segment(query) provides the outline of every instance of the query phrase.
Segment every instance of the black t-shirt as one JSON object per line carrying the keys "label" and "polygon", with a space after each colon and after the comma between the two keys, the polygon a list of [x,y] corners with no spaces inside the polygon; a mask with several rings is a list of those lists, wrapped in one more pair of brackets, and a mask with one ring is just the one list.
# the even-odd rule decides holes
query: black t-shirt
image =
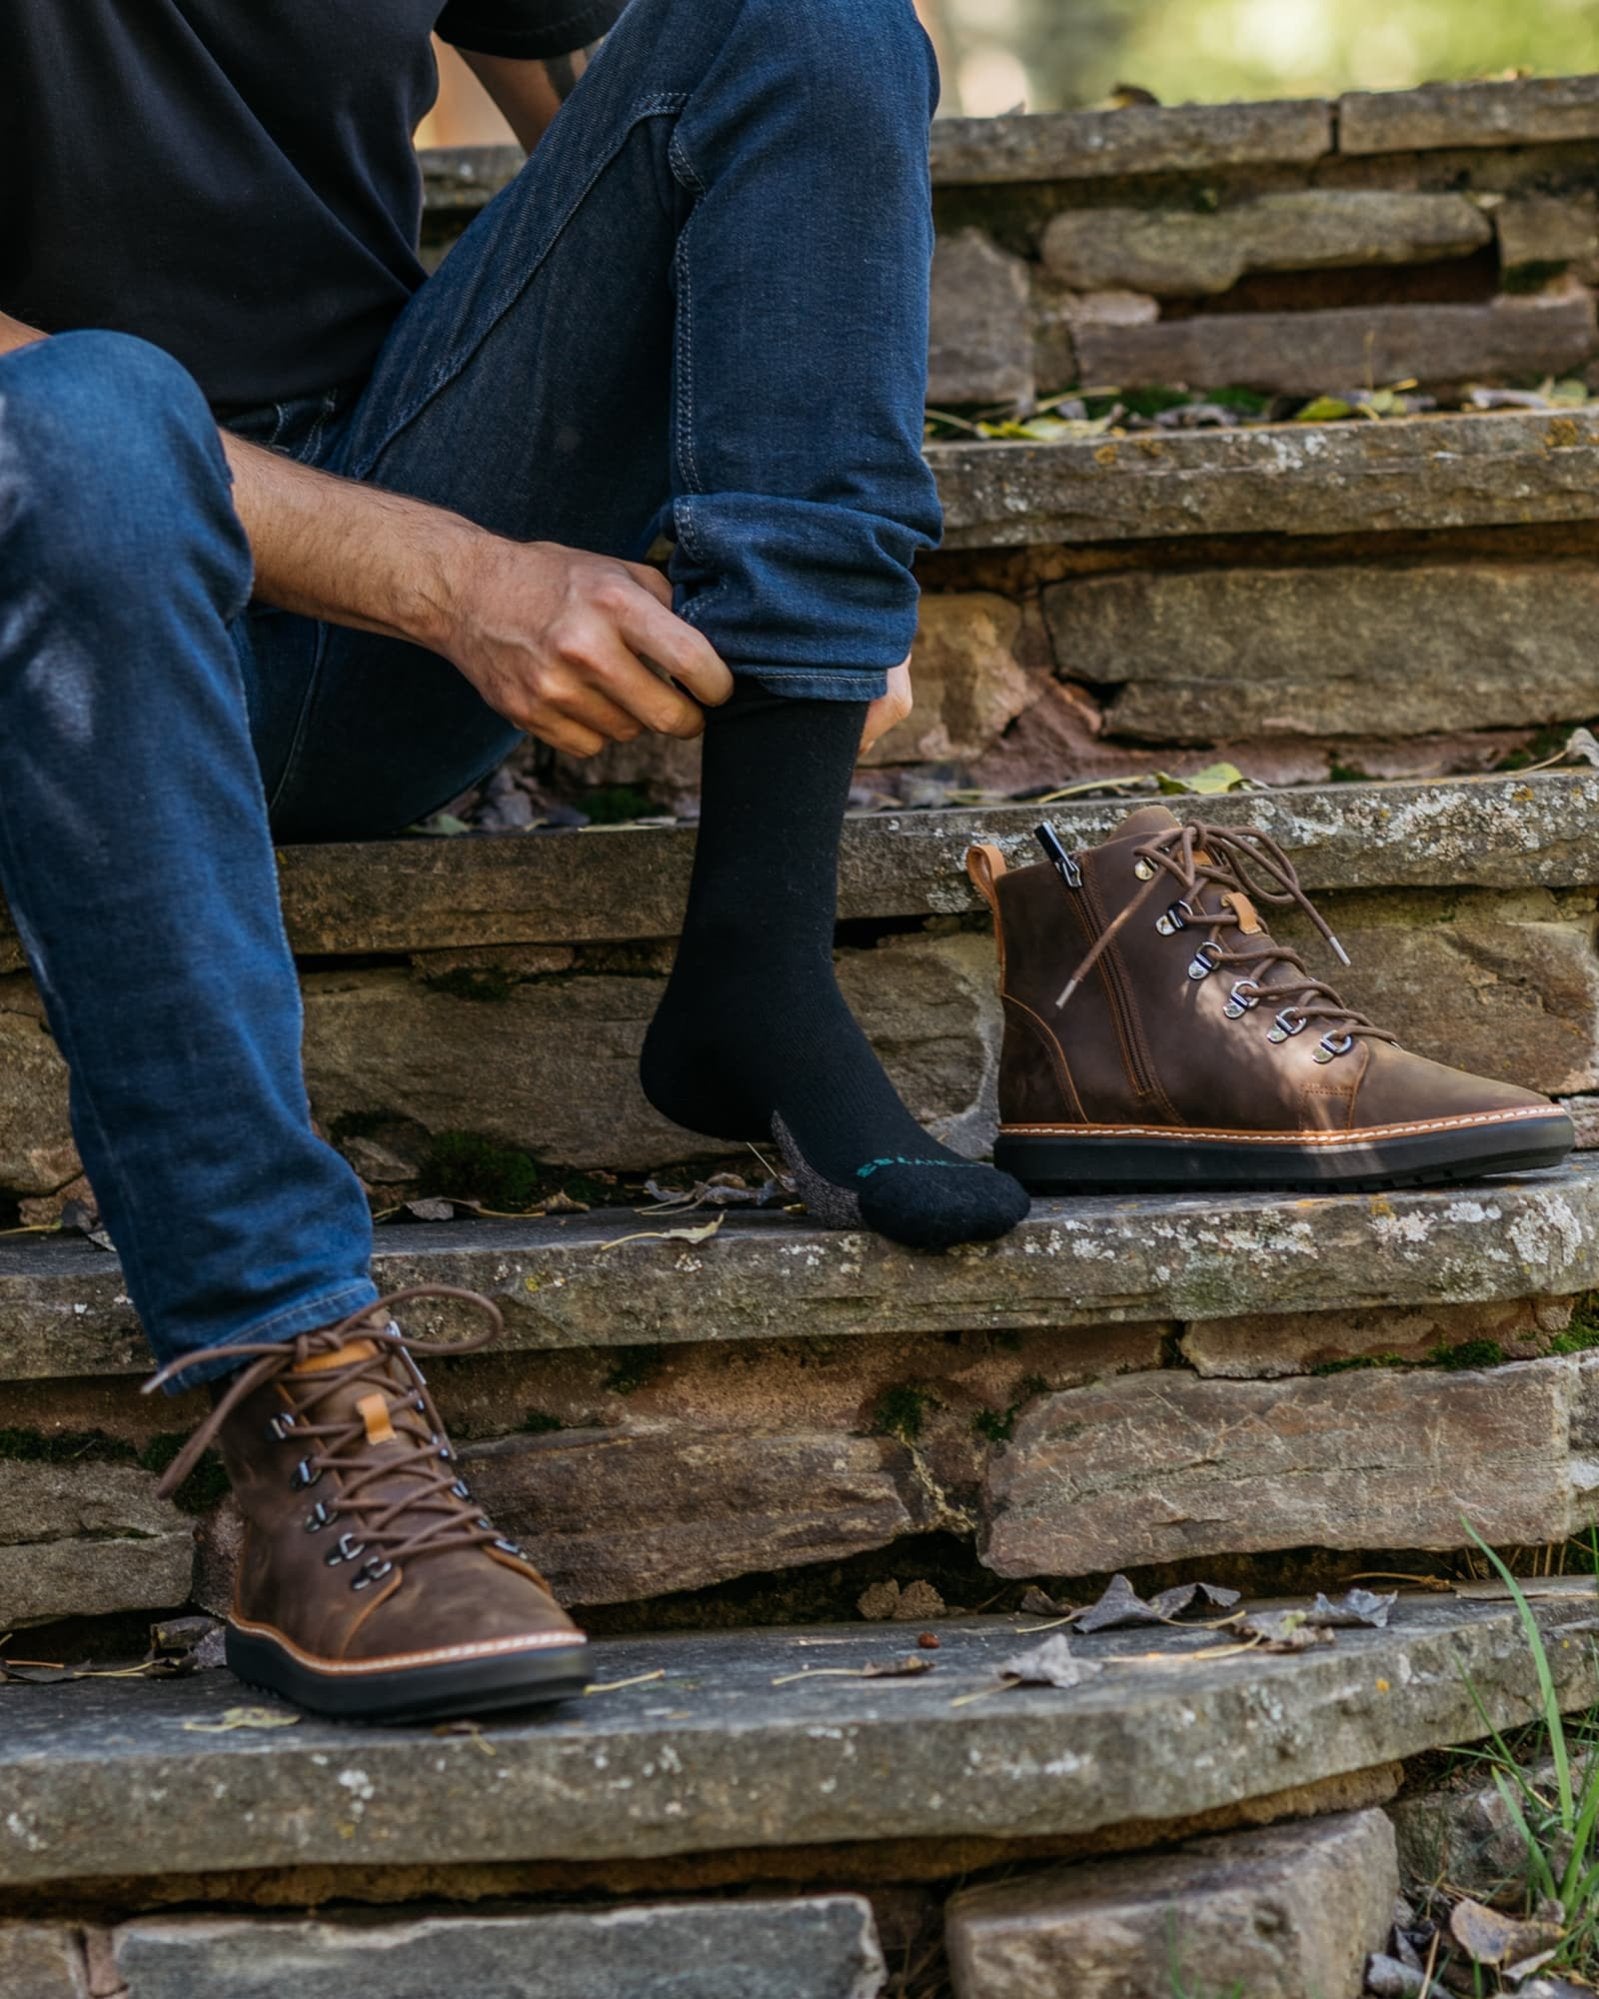
{"label": "black t-shirt", "polygon": [[108,0],[0,0],[0,310],[51,332],[91,326],[141,334],[185,363],[215,404],[255,404],[311,392],[363,376],[394,316],[423,277],[416,253],[421,191],[411,136],[437,91],[429,30],[468,49],[529,59],[568,53],[602,35],[621,12],[622,0]]}

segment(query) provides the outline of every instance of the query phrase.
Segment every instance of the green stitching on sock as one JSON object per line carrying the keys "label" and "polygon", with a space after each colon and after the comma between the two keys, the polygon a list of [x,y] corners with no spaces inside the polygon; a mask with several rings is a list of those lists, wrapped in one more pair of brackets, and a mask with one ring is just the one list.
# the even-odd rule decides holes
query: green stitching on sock
{"label": "green stitching on sock", "polygon": [[923,1167],[972,1168],[981,1166],[981,1162],[962,1160],[946,1160],[888,1156],[870,1161],[856,1170],[856,1177],[864,1179],[881,1168],[894,1166]]}

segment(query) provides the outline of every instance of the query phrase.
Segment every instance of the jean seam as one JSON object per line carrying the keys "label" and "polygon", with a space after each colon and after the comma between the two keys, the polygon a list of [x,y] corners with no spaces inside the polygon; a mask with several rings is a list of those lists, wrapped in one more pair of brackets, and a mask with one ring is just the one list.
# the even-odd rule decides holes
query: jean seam
{"label": "jean seam", "polygon": [[501,319],[531,282],[599,180],[631,138],[637,127],[648,120],[680,111],[688,100],[688,92],[662,93],[639,100],[610,148],[600,157],[551,230],[539,250],[484,312],[478,314],[470,345],[454,352],[441,362],[412,401],[385,428],[382,438],[351,464],[347,475],[359,481],[368,479],[381,456],[448,384],[460,374],[494,331]]}
{"label": "jean seam", "polygon": [[276,811],[289,789],[290,781],[309,732],[309,724],[323,675],[329,630],[326,622],[317,620],[313,659],[306,680],[290,741],[277,782],[268,797],[267,806],[269,818]]}

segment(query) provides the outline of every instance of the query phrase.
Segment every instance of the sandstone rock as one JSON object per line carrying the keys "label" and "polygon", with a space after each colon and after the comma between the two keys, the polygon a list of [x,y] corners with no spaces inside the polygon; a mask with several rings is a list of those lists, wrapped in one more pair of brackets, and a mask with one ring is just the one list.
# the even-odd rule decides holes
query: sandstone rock
{"label": "sandstone rock", "polygon": [[81,1935],[75,1927],[63,1923],[22,1921],[0,1921],[0,1991],[10,1999],[89,1999],[90,1989],[87,1979]]}
{"label": "sandstone rock", "polygon": [[331,1917],[235,1916],[145,1917],[124,1925],[115,1934],[116,1961],[130,1983],[130,1999],[193,1999],[200,1993],[250,1999],[434,1999],[453,1990],[489,1999],[670,1999],[692,1991],[695,1999],[876,1999],[886,1974],[870,1907],[864,1899],[840,1895],[788,1900],[755,1899],[451,1916],[392,1911]]}
{"label": "sandstone rock", "polygon": [[1599,137],[1599,77],[1576,75],[1497,82],[1435,84],[1404,92],[1347,94],[1338,103],[1338,151],[1354,155],[1464,147],[1496,147]]}
{"label": "sandstone rock", "polygon": [[990,592],[923,595],[912,665],[915,706],[911,715],[886,733],[862,760],[867,767],[906,763],[962,761],[981,756],[1036,697],[1039,689],[1020,663],[1024,613],[1016,602]]}
{"label": "sandstone rock", "polygon": [[177,1606],[188,1599],[193,1563],[193,1536],[189,1521],[153,1496],[154,1476],[130,1465],[92,1461],[54,1463],[0,1458],[0,1630],[56,1617]]}
{"label": "sandstone rock", "polygon": [[1083,379],[1128,388],[1182,384],[1198,389],[1244,386],[1261,391],[1311,395],[1363,383],[1415,379],[1430,385],[1580,371],[1599,344],[1593,296],[1568,278],[1542,293],[1467,304],[1400,304],[1294,312],[1244,312],[1163,320],[1158,325],[1111,328],[1082,326],[1073,335]]}
{"label": "sandstone rock", "polygon": [[[1045,543],[1091,544],[1199,535],[1317,535],[1594,519],[1599,513],[1599,412],[1573,412],[1443,416],[1327,425],[1275,426],[1047,444],[940,444],[927,447],[943,496],[947,549],[997,549]],[[1292,314],[1287,348],[1297,352],[1305,314]],[[1431,307],[1426,311],[1489,311],[1481,308]],[[1363,361],[1352,380],[1367,380]],[[1117,338],[1144,337],[1137,327]],[[1165,326],[1146,330],[1164,340]]]}
{"label": "sandstone rock", "polygon": [[1599,1081],[1599,961],[1594,952],[1594,909],[1589,897],[1560,898],[1534,891],[1518,897],[1465,894],[1455,897],[1403,895],[1324,898],[1322,905],[1352,960],[1350,968],[1334,967],[1309,926],[1296,914],[1279,928],[1353,1005],[1397,1034],[1418,1053],[1553,1094],[1590,1089]]}
{"label": "sandstone rock", "polygon": [[67,1122],[67,1079],[65,1066],[44,1022],[42,1006],[30,978],[23,972],[0,978],[0,1096],[6,1111],[0,1118],[0,1186],[21,1194],[44,1197],[78,1176],[79,1169]]}
{"label": "sandstone rock", "polygon": [[1361,1990],[1366,1956],[1385,1941],[1399,1884],[1392,1827],[1380,1809],[1193,1842],[1174,1852],[1031,1873],[957,1893],[948,1905],[947,1931],[956,1999],[1034,1999],[1047,1991],[1158,1996],[1174,1989],[1238,1990],[1253,1999],[1352,1999]]}
{"label": "sandstone rock", "polygon": [[1579,276],[1590,276],[1599,268],[1599,194],[1590,191],[1559,196],[1528,195],[1505,200],[1493,210],[1502,263],[1507,269],[1558,264],[1576,264]]}
{"label": "sandstone rock", "polygon": [[1205,1322],[1186,1328],[1181,1340],[1182,1357],[1200,1376],[1263,1380],[1306,1374],[1357,1359],[1424,1363],[1440,1348],[1459,1347],[1469,1342],[1492,1341],[1511,1359],[1532,1358],[1569,1324],[1574,1300],[1532,1299],[1468,1305],[1254,1316]]}
{"label": "sandstone rock", "polygon": [[979,229],[966,229],[952,237],[940,237],[936,243],[931,282],[928,400],[934,407],[964,403],[1027,402],[1033,394],[1032,350],[1028,311],[1029,285],[1027,263],[1000,248]]}
{"label": "sandstone rock", "polygon": [[1599,1464],[1572,1452],[1573,1416],[1580,1407],[1583,1371],[1575,1361],[1556,1357],[1477,1372],[1375,1370],[1267,1383],[1145,1375],[1043,1397],[1019,1418],[1010,1447],[992,1461],[987,1476],[985,1558],[1001,1575],[1075,1575],[1207,1555],[1293,1547],[1453,1549],[1467,1544],[1466,1519],[1492,1544],[1544,1543],[1581,1530],[1599,1511]]}
{"label": "sandstone rock", "polygon": [[[638,1050],[665,981],[651,976],[576,975],[518,983],[499,1001],[459,998],[396,969],[306,974],[305,1066],[312,1103],[325,1125],[347,1114],[383,1112],[414,1120],[432,1132],[468,1129],[563,1163],[634,1171],[707,1156],[727,1148],[671,1124],[648,1107],[637,1080]],[[895,939],[876,951],[843,954],[840,980],[907,1100],[955,1145],[991,1129],[997,1046],[991,1021],[992,955],[982,938]]]}
{"label": "sandstone rock", "polygon": [[1562,1099],[1563,1106],[1572,1118],[1576,1134],[1576,1143],[1579,1150],[1599,1148],[1599,1096],[1581,1095]]}
{"label": "sandstone rock", "polygon": [[523,1538],[563,1601],[587,1605],[617,1602],[707,1586],[743,1574],[839,1560],[935,1525],[938,1509],[920,1485],[908,1449],[891,1439],[820,1432],[807,1435],[695,1434],[692,1427],[658,1435],[576,1430],[467,1448],[463,1454],[471,1483],[496,1522]]}
{"label": "sandstone rock", "polygon": [[936,122],[931,143],[935,185],[1072,180],[1261,163],[1309,163],[1333,151],[1330,105],[1318,100],[1124,108],[1112,111],[1073,111],[998,118],[944,118]]}
{"label": "sandstone rock", "polygon": [[1421,262],[1468,254],[1492,238],[1492,224],[1464,195],[1319,188],[1264,194],[1207,215],[1183,208],[1091,208],[1062,211],[1049,223],[1040,245],[1045,267],[1062,282],[1087,291],[1121,288],[1168,297],[1225,292],[1248,272]]}
{"label": "sandstone rock", "polygon": [[[1397,1836],[1400,1869],[1407,1888],[1422,1888],[1447,1879],[1453,1891],[1484,1899],[1525,1878],[1527,1858],[1525,1842],[1495,1785],[1480,1782],[1480,1766],[1469,1766],[1439,1785],[1404,1796],[1388,1808]],[[1548,1797],[1556,1797],[1554,1765],[1547,1763],[1528,1771],[1529,1779]]]}
{"label": "sandstone rock", "polygon": [[1148,741],[1203,744],[1225,736],[1320,736],[1374,732],[1403,736],[1453,729],[1577,720],[1599,708],[1599,663],[1590,639],[1599,605],[1599,584],[1582,565],[1478,561],[1411,564],[1401,569],[1347,565],[1216,570],[1136,570],[1074,579],[1046,590],[1044,611],[1063,668],[1091,682],[1121,687],[1106,713],[1109,732]]}

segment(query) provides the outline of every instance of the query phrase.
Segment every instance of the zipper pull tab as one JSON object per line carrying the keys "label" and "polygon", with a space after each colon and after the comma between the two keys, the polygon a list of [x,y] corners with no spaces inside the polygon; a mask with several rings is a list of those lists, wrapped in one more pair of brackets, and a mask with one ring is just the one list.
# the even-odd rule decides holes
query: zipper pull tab
{"label": "zipper pull tab", "polygon": [[1070,890],[1079,890],[1082,884],[1082,872],[1077,860],[1068,852],[1050,824],[1046,821],[1035,828],[1035,836],[1044,853]]}

